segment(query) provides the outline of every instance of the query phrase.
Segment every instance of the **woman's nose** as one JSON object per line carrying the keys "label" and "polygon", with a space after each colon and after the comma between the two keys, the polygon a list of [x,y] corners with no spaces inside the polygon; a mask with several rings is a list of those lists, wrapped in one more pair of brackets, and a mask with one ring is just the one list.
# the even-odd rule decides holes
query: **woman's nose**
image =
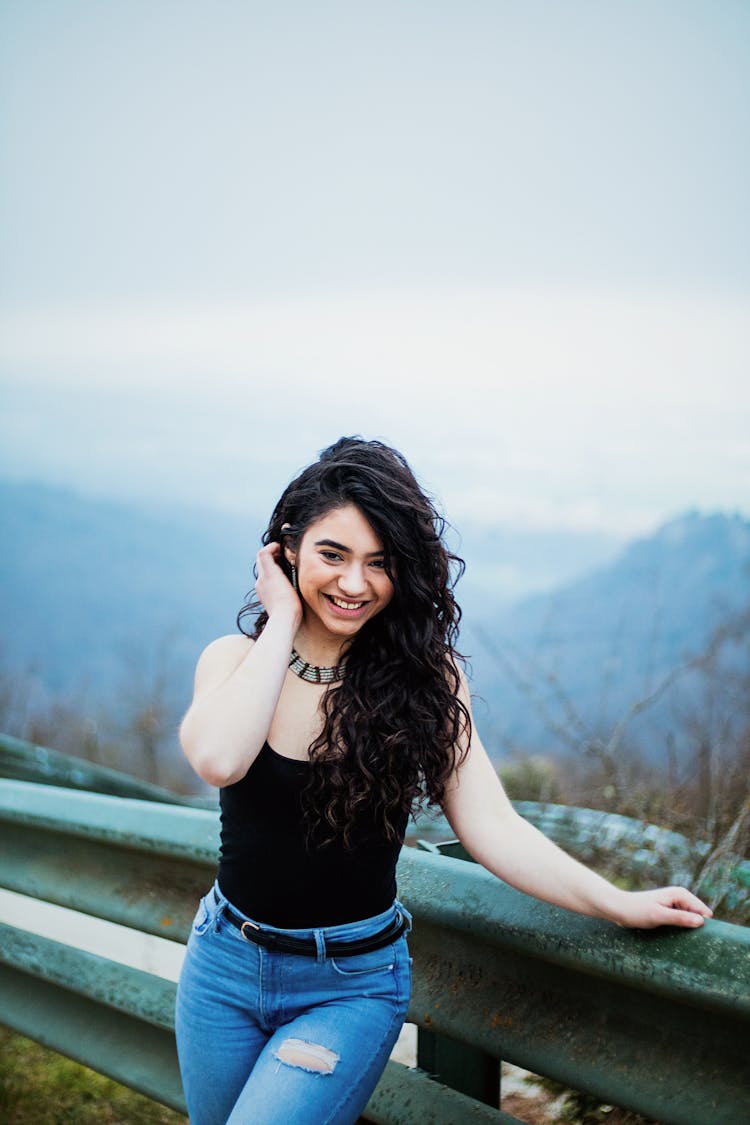
{"label": "woman's nose", "polygon": [[363,593],[366,588],[366,582],[364,573],[364,569],[360,564],[352,562],[346,568],[339,576],[339,588],[344,592],[350,596],[357,594]]}

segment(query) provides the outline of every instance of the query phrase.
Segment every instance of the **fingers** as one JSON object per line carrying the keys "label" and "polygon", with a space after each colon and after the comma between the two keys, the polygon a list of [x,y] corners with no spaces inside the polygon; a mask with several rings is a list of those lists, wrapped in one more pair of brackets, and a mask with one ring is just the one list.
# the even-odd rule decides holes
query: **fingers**
{"label": "fingers", "polygon": [[281,576],[286,580],[280,565],[280,555],[281,549],[279,543],[271,543],[258,551],[256,558],[256,568],[258,579],[261,583],[271,581]]}
{"label": "fingers", "polygon": [[632,893],[632,911],[626,924],[635,928],[652,928],[665,925],[687,928],[698,928],[703,925],[704,919],[712,917],[712,910],[696,896],[686,889],[679,887],[667,887],[649,891]]}
{"label": "fingers", "polygon": [[281,550],[280,544],[273,541],[259,550],[256,559],[257,564],[259,571],[262,566],[267,569],[269,565],[277,565]]}
{"label": "fingers", "polygon": [[702,926],[707,916],[702,913],[671,908],[669,912],[668,924],[677,924],[688,927],[698,927]]}
{"label": "fingers", "polygon": [[685,928],[698,928],[702,926],[704,922],[704,916],[700,913],[672,908],[666,908],[656,922],[657,925],[662,925],[679,926]]}
{"label": "fingers", "polygon": [[257,555],[256,559],[257,581],[255,585],[265,589],[270,583],[273,587],[278,583],[288,583],[280,564],[280,547],[278,543],[271,543],[260,550]]}
{"label": "fingers", "polygon": [[298,622],[302,612],[301,603],[281,565],[281,546],[277,541],[265,546],[258,551],[256,559],[256,572],[257,576],[255,586],[256,595],[269,616],[280,613],[288,614]]}
{"label": "fingers", "polygon": [[674,911],[680,911],[690,912],[703,917],[712,917],[713,913],[711,908],[690,891],[681,887],[668,887],[661,891],[661,901]]}

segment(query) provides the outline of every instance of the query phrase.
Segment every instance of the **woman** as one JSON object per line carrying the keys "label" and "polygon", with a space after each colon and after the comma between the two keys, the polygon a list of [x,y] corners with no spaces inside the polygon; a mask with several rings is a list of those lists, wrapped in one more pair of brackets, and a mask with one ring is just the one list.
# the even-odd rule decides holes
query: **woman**
{"label": "woman", "polygon": [[222,845],[217,884],[202,901],[194,923],[178,992],[177,1039],[191,1125],[314,1125],[355,1123],[377,1082],[408,1010],[410,971],[406,939],[411,917],[396,898],[395,867],[409,815],[422,803],[441,805],[456,835],[476,860],[512,885],[551,903],[628,926],[699,926],[711,910],[680,887],[629,894],[575,862],[515,813],[473,727],[468,689],[454,647],[460,613],[452,594],[452,572],[464,566],[442,543],[443,523],[400,454],[381,443],[346,437],[329,448],[287,487],[274,512],[257,559],[256,600],[242,608],[238,623],[262,607],[251,633],[221,637],[198,660],[193,701],[180,730],[185,753],[200,777],[221,789]]}

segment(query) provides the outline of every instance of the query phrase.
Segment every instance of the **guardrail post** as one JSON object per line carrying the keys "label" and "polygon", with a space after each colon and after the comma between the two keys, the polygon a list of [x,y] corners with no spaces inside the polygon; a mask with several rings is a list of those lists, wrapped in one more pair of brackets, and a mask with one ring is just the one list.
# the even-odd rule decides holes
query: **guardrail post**
{"label": "guardrail post", "polygon": [[[469,1045],[422,1027],[417,1028],[417,1065],[432,1077],[458,1091],[496,1108],[500,1105],[501,1087],[500,1059]],[[438,855],[449,855],[455,858],[471,859],[458,840],[436,844],[420,839],[417,846],[422,850]]]}
{"label": "guardrail post", "polygon": [[432,1077],[455,1090],[495,1108],[500,1105],[500,1060],[478,1049],[422,1028],[418,1028],[417,1039],[417,1065]]}

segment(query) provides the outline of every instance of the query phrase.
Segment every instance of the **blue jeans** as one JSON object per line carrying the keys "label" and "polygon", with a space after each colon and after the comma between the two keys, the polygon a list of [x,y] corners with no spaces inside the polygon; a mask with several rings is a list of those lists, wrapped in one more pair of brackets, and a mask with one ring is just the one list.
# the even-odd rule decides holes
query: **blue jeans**
{"label": "blue jeans", "polygon": [[217,886],[201,900],[188,945],[177,994],[176,1027],[178,1053],[191,1125],[352,1125],[360,1115],[378,1081],[404,1021],[409,1002],[411,969],[405,934],[389,945],[367,953],[337,958],[326,956],[325,940],[345,941],[368,937],[384,929],[399,912],[412,922],[399,902],[381,915],[344,925],[306,930],[265,930],[316,940],[318,957],[270,951],[248,941],[223,915],[227,902]]}

